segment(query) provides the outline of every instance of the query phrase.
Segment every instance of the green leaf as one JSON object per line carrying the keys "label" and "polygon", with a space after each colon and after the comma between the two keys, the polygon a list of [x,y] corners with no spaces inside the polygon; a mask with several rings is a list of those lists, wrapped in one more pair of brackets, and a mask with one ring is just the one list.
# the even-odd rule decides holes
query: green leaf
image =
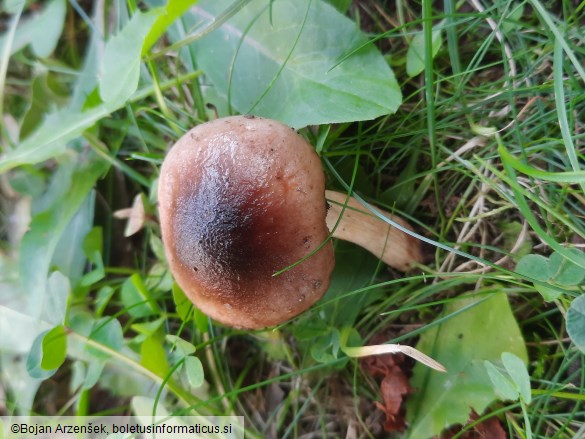
{"label": "green leaf", "polygon": [[105,361],[94,360],[88,363],[87,371],[85,377],[83,384],[83,389],[89,389],[95,386],[99,380],[101,376],[105,366]]}
{"label": "green leaf", "polygon": [[339,297],[372,284],[379,266],[379,260],[364,249],[350,243],[339,241],[336,245],[336,262],[329,287],[323,301],[332,302],[321,310],[326,314],[326,321],[333,326],[352,326],[363,308],[379,298],[384,291],[379,288],[366,291],[346,297]]}
{"label": "green leaf", "polygon": [[[549,265],[552,278],[555,283],[567,286],[580,285],[585,278],[585,269],[575,264],[571,261],[565,258],[557,252],[554,252],[549,259]],[[576,257],[580,257],[584,253],[577,249],[568,249],[569,252],[573,253]]]}
{"label": "green leaf", "polygon": [[140,74],[141,54],[145,39],[159,16],[164,12],[164,8],[156,8],[145,13],[137,12],[120,32],[108,41],[105,48],[101,71],[102,75],[99,82],[100,97],[106,105],[117,106],[127,101],[137,89]]}
{"label": "green leaf", "polygon": [[314,360],[320,363],[327,363],[335,361],[338,357],[340,347],[340,336],[339,331],[335,328],[330,328],[328,333],[325,335],[314,339],[311,345],[310,352]]}
{"label": "green leaf", "polygon": [[42,347],[42,353],[41,368],[48,371],[55,370],[59,368],[62,365],[66,358],[67,352],[67,344],[66,331],[62,325],[58,325],[43,336]]}
{"label": "green leaf", "polygon": [[104,286],[98,291],[96,299],[95,308],[96,306],[95,312],[97,316],[101,316],[104,312],[115,292],[115,289],[109,286]]}
{"label": "green leaf", "polygon": [[181,355],[186,356],[193,354],[196,350],[195,346],[189,342],[175,335],[167,334],[166,338],[172,345]]}
{"label": "green leaf", "polygon": [[157,313],[158,309],[155,304],[139,273],[135,273],[124,282],[121,289],[121,299],[128,312],[132,317],[139,318],[150,316]]}
{"label": "green leaf", "polygon": [[193,313],[193,320],[197,329],[201,333],[205,333],[209,331],[210,318],[205,314],[198,308],[192,305]]}
{"label": "green leaf", "polygon": [[166,375],[169,369],[169,365],[167,359],[167,355],[161,340],[157,337],[153,336],[145,339],[141,346],[141,364],[149,370],[162,377]]}
{"label": "green leaf", "polygon": [[[497,223],[497,227],[502,231],[504,240],[504,250],[511,251],[517,243],[519,237],[522,233],[523,225],[517,221],[504,220]],[[519,246],[514,256],[520,258],[528,254],[532,251],[532,244],[530,239],[526,233],[523,242]]]}
{"label": "green leaf", "polygon": [[83,251],[83,241],[93,225],[95,209],[95,190],[90,191],[78,210],[73,217],[65,227],[66,233],[62,234],[56,247],[52,258],[51,265],[58,268],[69,280],[70,284],[75,288],[83,276],[83,273],[86,267],[86,256]]}
{"label": "green leaf", "polygon": [[86,350],[99,360],[106,360],[110,358],[110,354],[106,351],[110,350],[118,353],[123,348],[124,342],[122,328],[118,320],[110,318],[104,317],[94,323],[89,337],[92,341],[106,348],[105,350],[96,346],[88,345]]}
{"label": "green leaf", "polygon": [[90,272],[85,274],[80,281],[80,286],[89,286],[97,282],[105,277],[105,271],[102,258],[102,250],[103,244],[102,231],[101,227],[95,227],[85,236],[82,246],[85,255],[94,266],[93,270]]}
{"label": "green leaf", "polygon": [[161,326],[162,326],[166,319],[165,317],[161,317],[153,321],[141,323],[136,323],[131,325],[132,329],[139,334],[149,337],[154,335]]}
{"label": "green leaf", "polygon": [[34,216],[30,224],[28,232],[24,236],[20,245],[20,278],[29,300],[29,309],[32,316],[39,316],[42,312],[42,306],[45,300],[47,278],[53,257],[59,241],[71,220],[80,209],[96,181],[108,165],[92,154],[88,154],[83,159],[79,156],[69,157],[62,161],[58,171],[54,175],[50,190],[42,201],[47,207],[40,213]]}
{"label": "green leaf", "polygon": [[47,293],[45,297],[45,302],[42,311],[41,319],[49,323],[56,325],[64,323],[66,315],[68,299],[71,292],[69,281],[69,279],[60,272],[55,270],[49,277],[47,284]]}
{"label": "green leaf", "polygon": [[188,381],[190,385],[194,388],[199,388],[204,382],[204,374],[203,367],[201,362],[198,357],[192,356],[187,356],[185,359],[184,366]]}
{"label": "green leaf", "polygon": [[562,296],[563,292],[551,287],[546,286],[537,284],[534,284],[534,288],[542,295],[544,300],[548,302],[554,301],[555,300]]}
{"label": "green leaf", "polygon": [[[10,51],[11,55],[30,44],[33,51],[38,57],[44,58],[49,56],[55,48],[61,35],[64,23],[67,7],[66,0],[51,0],[40,13],[33,14],[30,18],[21,21],[16,30]],[[0,52],[3,52],[7,37],[3,34],[0,38]]]}
{"label": "green leaf", "polygon": [[516,388],[526,403],[530,405],[531,399],[531,393],[530,378],[524,361],[517,356],[509,352],[504,352],[501,356],[503,364],[514,383]]}
{"label": "green leaf", "polygon": [[157,258],[160,261],[165,263],[166,265],[166,257],[165,253],[164,246],[161,239],[157,236],[153,234],[150,237],[150,247],[154,254]]}
{"label": "green leaf", "polygon": [[[126,102],[120,102],[116,105],[110,104],[102,104],[96,107],[82,111],[76,108],[67,108],[48,115],[41,125],[25,140],[16,147],[0,157],[0,174],[18,166],[26,164],[38,164],[48,159],[62,155],[66,151],[68,143],[81,135],[84,131],[109,114],[123,106]],[[132,101],[142,99],[154,91],[154,86],[148,86],[136,92],[132,97]],[[184,76],[193,78],[198,76],[200,72],[193,72]],[[170,82],[163,84],[163,88],[170,86]],[[173,79],[174,84],[178,80]]]}
{"label": "green leaf", "polygon": [[566,320],[568,334],[575,345],[581,352],[585,354],[585,294],[584,294],[574,299],[571,304],[567,313]]}
{"label": "green leaf", "polygon": [[352,0],[326,0],[329,4],[336,8],[340,13],[345,14],[346,14],[350,7],[352,2]]}
{"label": "green leaf", "polygon": [[486,368],[489,377],[491,381],[495,388],[496,393],[499,395],[502,400],[508,400],[515,401],[519,398],[519,393],[514,384],[509,378],[502,373],[494,364],[489,361],[484,361],[484,365]]}
{"label": "green leaf", "polygon": [[178,314],[182,321],[187,322],[192,319],[193,315],[192,311],[194,307],[192,303],[186,296],[178,284],[174,282],[172,289],[173,300],[175,304],[176,310]]}
{"label": "green leaf", "polygon": [[86,389],[92,388],[98,381],[102,373],[105,366],[105,361],[91,361],[87,363],[78,360],[73,362],[71,369],[72,369],[70,384],[70,392],[73,393],[81,388]]}
{"label": "green leaf", "polygon": [[445,316],[460,312],[442,323],[423,333],[416,348],[435,359],[447,368],[448,373],[437,373],[417,364],[414,369],[410,386],[420,390],[411,396],[407,404],[407,419],[411,426],[408,437],[413,438],[427,438],[437,434],[451,424],[466,424],[471,409],[481,414],[497,397],[483,361],[499,362],[502,351],[510,351],[526,362],[527,353],[519,327],[513,315],[506,295],[502,293],[494,293],[486,298],[468,297],[449,303],[444,310]]}
{"label": "green leaf", "polygon": [[506,17],[502,23],[501,22],[501,27],[504,33],[512,32],[517,29],[521,26],[520,22],[524,14],[524,3],[519,3],[515,5],[513,3],[511,9],[508,13]]}
{"label": "green leaf", "polygon": [[516,266],[516,271],[521,274],[536,280],[545,282],[549,280],[551,276],[549,268],[549,259],[541,255],[530,254],[521,258]]}
{"label": "green leaf", "polygon": [[524,163],[517,159],[502,146],[499,147],[499,152],[503,161],[518,171],[522,173],[541,180],[562,183],[585,183],[585,171],[548,172],[534,168]]}
{"label": "green leaf", "polygon": [[171,24],[184,13],[188,10],[188,8],[198,2],[198,0],[169,0],[162,14],[158,16],[144,40],[142,50],[142,54],[146,54],[149,50],[164,33]]}
{"label": "green leaf", "polygon": [[[0,338],[0,351],[21,354],[26,354],[30,352],[30,346],[36,342],[38,335],[49,330],[51,326],[44,321],[26,314],[21,311],[12,309],[0,304],[0,334],[3,334]],[[13,292],[18,293],[17,288]]]}
{"label": "green leaf", "polygon": [[41,363],[43,359],[43,342],[45,335],[51,331],[47,330],[39,334],[35,339],[28,354],[26,365],[27,370],[30,376],[34,378],[43,380],[53,375],[57,369],[50,370],[46,370],[41,367]]}
{"label": "green leaf", "polygon": [[[219,28],[194,43],[197,61],[214,86],[214,91],[222,95],[239,113],[249,113],[275,119],[295,128],[314,125],[372,119],[395,111],[401,103],[401,93],[392,71],[375,46],[367,43],[367,38],[359,31],[354,23],[331,6],[319,0],[275,1],[252,0],[249,4]],[[209,24],[231,5],[231,0],[208,0],[198,3],[186,24],[191,26],[202,21]]]}
{"label": "green leaf", "polygon": [[24,139],[30,134],[42,123],[43,117],[56,107],[67,102],[67,98],[55,92],[51,84],[50,77],[48,73],[37,75],[33,80],[31,89],[32,93],[30,106],[27,111],[21,125],[20,132],[20,140]]}
{"label": "green leaf", "polygon": [[[421,73],[425,67],[425,41],[424,32],[420,31],[415,35],[410,44],[407,52],[406,69],[408,76],[412,77]],[[432,56],[435,57],[439,50],[442,44],[441,31],[439,30],[433,30],[432,35]]]}
{"label": "green leaf", "polygon": [[102,252],[103,243],[102,228],[97,226],[90,230],[84,239],[82,247],[86,256],[90,258],[92,254],[96,251],[100,253]]}

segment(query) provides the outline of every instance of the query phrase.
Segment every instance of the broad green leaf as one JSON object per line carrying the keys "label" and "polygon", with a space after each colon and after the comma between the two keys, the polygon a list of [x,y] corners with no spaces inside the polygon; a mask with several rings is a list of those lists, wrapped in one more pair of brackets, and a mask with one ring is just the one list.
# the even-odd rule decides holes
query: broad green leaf
{"label": "broad green leaf", "polygon": [[107,42],[101,69],[101,75],[99,83],[100,97],[106,105],[118,106],[127,101],[137,89],[139,80],[142,48],[146,37],[157,19],[163,12],[164,8],[158,8],[144,13],[136,12],[126,26],[116,35]]}
{"label": "broad green leaf", "polygon": [[135,273],[124,282],[121,289],[121,299],[128,312],[132,317],[139,318],[153,315],[157,312],[158,308],[154,303],[152,298],[139,273]]}
{"label": "broad green leaf", "polygon": [[84,253],[87,258],[93,265],[93,270],[83,276],[80,281],[80,286],[88,286],[97,282],[105,277],[105,271],[102,258],[102,250],[103,244],[102,231],[101,227],[94,227],[85,237],[82,245]]}
{"label": "broad green leaf", "polygon": [[42,353],[41,368],[47,371],[56,370],[62,365],[66,358],[67,352],[67,344],[66,331],[62,325],[58,325],[43,336],[42,347]]}
{"label": "broad green leaf", "polygon": [[100,378],[103,372],[105,365],[105,361],[94,360],[88,363],[87,371],[83,385],[83,389],[89,389],[96,385]]}
{"label": "broad green leaf", "polygon": [[204,374],[203,367],[201,362],[198,357],[192,356],[188,356],[185,358],[184,365],[186,375],[190,385],[194,388],[200,387],[204,382]]}
{"label": "broad green leaf", "polygon": [[566,319],[567,331],[572,341],[579,350],[585,354],[585,294],[583,294],[573,300],[567,313]]}
{"label": "broad green leaf", "polygon": [[157,258],[160,261],[165,263],[166,265],[166,257],[165,253],[164,246],[161,239],[157,236],[153,234],[151,234],[150,239],[150,247],[154,254]]}
{"label": "broad green leaf", "polygon": [[76,287],[81,278],[86,267],[87,260],[83,250],[83,240],[93,226],[96,194],[95,190],[90,190],[87,196],[78,210],[65,228],[66,232],[61,235],[54,252],[51,264],[56,267],[68,278],[71,285]]}
{"label": "broad green leaf", "polygon": [[171,24],[178,18],[187,11],[188,8],[198,2],[198,0],[168,0],[168,2],[164,9],[164,13],[160,14],[152,26],[150,30],[144,39],[142,50],[142,54],[146,54],[149,50],[164,33]]}
{"label": "broad green leaf", "polygon": [[145,286],[155,295],[158,293],[162,293],[166,294],[167,292],[171,291],[174,281],[168,267],[160,263],[155,262],[149,270],[145,280]]}
{"label": "broad green leaf", "polygon": [[352,2],[352,0],[326,0],[327,2],[337,9],[340,13],[345,14],[346,14],[350,7]]}
{"label": "broad green leaf", "polygon": [[94,322],[89,337],[93,342],[104,347],[105,349],[100,348],[100,346],[95,346],[91,344],[88,344],[86,350],[99,360],[106,360],[110,357],[110,353],[108,351],[118,352],[122,349],[124,342],[122,328],[118,320],[110,318],[104,317]]}
{"label": "broad green leaf", "polygon": [[178,284],[174,283],[172,289],[173,300],[175,304],[176,310],[178,314],[182,321],[187,322],[193,317],[193,305],[191,301],[187,298],[182,290]]}
{"label": "broad green leaf", "polygon": [[75,361],[72,366],[72,376],[70,386],[70,392],[72,393],[76,391],[81,387],[84,389],[89,389],[96,385],[105,367],[105,361],[91,361],[86,364],[84,361]]}
{"label": "broad green leaf", "polygon": [[145,339],[140,348],[141,356],[141,364],[149,370],[162,377],[166,375],[169,369],[166,352],[163,346],[161,339],[154,336],[152,336]]}
{"label": "broad green leaf", "polygon": [[521,274],[536,280],[545,282],[549,280],[551,276],[549,268],[549,259],[541,255],[530,254],[521,258],[516,266],[516,271]]}
{"label": "broad green leaf", "polygon": [[149,337],[154,335],[161,326],[162,326],[166,319],[165,317],[161,317],[153,321],[141,323],[136,323],[131,325],[132,329],[139,334]]}
{"label": "broad green leaf", "polygon": [[504,367],[512,379],[521,396],[528,405],[531,401],[531,392],[530,377],[527,370],[525,362],[517,356],[509,352],[503,352],[501,357]]}
{"label": "broad green leaf", "polygon": [[102,253],[103,241],[102,227],[96,226],[89,231],[84,240],[82,247],[85,253],[88,258],[96,251]]}
{"label": "broad green leaf", "polygon": [[69,279],[60,272],[55,270],[49,277],[47,283],[47,293],[45,297],[45,302],[42,310],[41,319],[56,326],[65,322],[68,299],[71,291]]}
{"label": "broad green leaf", "polygon": [[58,106],[63,105],[67,102],[66,96],[62,96],[55,91],[52,85],[55,81],[51,81],[52,75],[45,73],[34,77],[31,89],[32,95],[30,99],[30,105],[21,124],[20,133],[20,140],[24,139],[36,129],[42,122],[43,118]]}
{"label": "broad green leaf", "polygon": [[196,350],[195,346],[189,342],[175,335],[167,334],[166,338],[172,345],[181,355],[186,356],[193,354]]}
{"label": "broad green leaf", "polygon": [[554,301],[555,300],[562,296],[563,292],[558,290],[558,289],[542,285],[536,284],[534,284],[534,288],[542,295],[544,300],[548,302]]}
{"label": "broad green leaf", "polygon": [[205,333],[209,331],[210,319],[207,315],[202,312],[198,307],[192,306],[193,312],[193,320],[198,331],[202,333]]}
{"label": "broad green leaf", "polygon": [[95,307],[95,313],[98,317],[102,315],[114,294],[116,290],[109,286],[104,286],[98,291],[96,299]]}
{"label": "broad green leaf", "polygon": [[330,328],[328,333],[326,335],[316,338],[312,341],[310,349],[311,355],[315,361],[322,363],[334,362],[338,357],[340,347],[340,336],[339,331],[335,328]]}
{"label": "broad green leaf", "polygon": [[381,297],[382,289],[372,289],[345,297],[339,297],[365,287],[372,283],[379,267],[379,260],[368,252],[350,243],[340,241],[336,243],[336,262],[330,285],[324,298],[325,302],[333,302],[322,309],[326,316],[326,321],[330,322],[330,326],[352,326],[362,309]]}
{"label": "broad green leaf", "polygon": [[[10,55],[30,44],[33,51],[38,57],[48,57],[54,50],[62,33],[67,7],[66,0],[51,0],[40,13],[33,14],[28,18],[22,20],[16,30],[10,51]],[[6,43],[6,35],[0,36],[0,52],[2,52]]]}
{"label": "broad green leaf", "polygon": [[24,313],[20,310],[12,309],[0,304],[0,334],[3,334],[0,338],[0,351],[21,354],[27,354],[30,350],[31,345],[35,342],[40,333],[46,332],[50,329],[51,325],[43,321]]}
{"label": "broad green leaf", "polygon": [[[74,107],[64,109],[51,114],[45,118],[44,122],[25,140],[9,151],[0,156],[0,174],[18,166],[26,164],[38,164],[48,159],[62,155],[66,150],[69,142],[80,136],[84,131],[92,126],[101,119],[123,106],[126,102],[119,102],[114,105],[105,103],[82,111]],[[133,101],[142,99],[153,93],[154,87],[150,85],[134,93],[131,99]],[[193,79],[200,75],[199,70],[185,75],[183,81]],[[161,88],[165,89],[177,83],[177,78],[162,84]]]}
{"label": "broad green leaf", "polygon": [[[585,270],[567,259],[557,252],[554,252],[549,259],[549,265],[552,278],[555,283],[567,286],[580,285],[585,278]],[[569,249],[568,251],[572,253],[577,257],[578,257],[584,253],[577,249]]]}
{"label": "broad green leaf", "polygon": [[33,199],[40,197],[46,190],[49,176],[46,175],[42,170],[29,167],[25,169],[25,168],[16,169],[8,175],[9,183],[13,190],[21,194],[32,198]]}
{"label": "broad green leaf", "polygon": [[[194,43],[198,67],[202,68],[213,84],[215,90],[231,103],[237,111],[276,119],[294,128],[314,125],[372,119],[395,111],[401,103],[401,93],[392,71],[377,49],[371,45],[351,20],[320,0],[276,1],[253,0],[220,27]],[[191,26],[201,22],[210,23],[231,5],[231,0],[208,0],[199,2],[188,17],[186,25]]]}
{"label": "broad green leaf", "polygon": [[67,143],[80,136],[83,131],[105,116],[110,112],[104,104],[88,111],[71,113],[67,108],[48,115],[42,124],[29,136],[14,149],[9,151],[0,157],[0,174],[18,166],[25,164],[36,164],[63,154],[67,147]]}
{"label": "broad green leaf", "polygon": [[[425,67],[425,39],[424,32],[420,31],[415,35],[410,44],[407,53],[407,58],[406,69],[408,76],[412,77],[421,73]],[[435,57],[439,50],[442,44],[441,30],[433,30],[432,35],[432,56]]]}
{"label": "broad green leaf", "polygon": [[23,288],[28,297],[30,314],[34,316],[40,316],[42,312],[42,306],[45,300],[47,278],[56,247],[62,235],[66,232],[66,228],[87,197],[94,184],[109,165],[91,153],[83,157],[75,155],[67,157],[67,160],[62,160],[58,170],[53,177],[52,187],[40,204],[47,206],[44,210],[33,217],[28,231],[24,236],[20,245],[20,277]]}
{"label": "broad green leaf", "polygon": [[505,376],[494,364],[489,361],[484,361],[484,365],[487,371],[489,377],[491,381],[495,388],[496,393],[499,395],[502,400],[508,400],[515,401],[519,398],[519,393],[514,384],[509,377]]}
{"label": "broad green leaf", "polygon": [[409,438],[427,438],[438,434],[444,429],[453,424],[465,424],[472,409],[481,414],[497,397],[483,361],[499,362],[502,351],[509,351],[526,362],[527,354],[521,333],[505,294],[496,292],[487,297],[468,297],[452,302],[445,306],[444,316],[460,312],[439,325],[423,333],[416,348],[433,358],[446,367],[448,373],[437,373],[419,364],[415,366],[410,386],[419,390],[409,398],[407,405],[407,419],[411,427],[408,433]]}
{"label": "broad green leaf", "polygon": [[71,376],[69,382],[69,391],[71,394],[77,391],[82,385],[84,381],[86,374],[86,364],[82,361],[76,360],[72,362],[71,369]]}
{"label": "broad green leaf", "polygon": [[50,370],[46,370],[41,367],[41,363],[43,359],[43,340],[46,334],[50,332],[49,330],[39,334],[34,341],[32,345],[28,354],[26,365],[27,370],[29,374],[32,378],[40,379],[44,379],[48,378],[53,375],[56,371],[56,369]]}

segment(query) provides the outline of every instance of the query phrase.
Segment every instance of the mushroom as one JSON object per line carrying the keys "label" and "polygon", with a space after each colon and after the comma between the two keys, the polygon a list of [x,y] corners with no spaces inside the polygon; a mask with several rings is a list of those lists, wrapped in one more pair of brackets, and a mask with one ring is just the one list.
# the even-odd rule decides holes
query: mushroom
{"label": "mushroom", "polygon": [[[277,325],[303,312],[320,299],[328,287],[334,264],[333,248],[328,228],[337,223],[346,195],[328,191],[328,198],[332,201],[328,216],[325,198],[325,179],[319,158],[312,147],[292,129],[276,121],[250,116],[233,116],[198,125],[179,139],[166,156],[161,170],[158,193],[162,237],[170,267],[175,279],[193,303],[207,315],[227,325],[243,328],[260,328]],[[360,244],[391,265],[403,270],[412,262],[421,259],[417,241],[411,241],[376,217],[367,214],[355,199],[351,199],[333,235]],[[395,248],[394,241],[399,242],[397,259],[387,249]]]}
{"label": "mushroom", "polygon": [[[327,190],[326,197],[330,205],[326,219],[329,230],[333,230],[333,237],[354,243],[369,251],[388,265],[401,271],[408,271],[414,262],[422,262],[422,256],[420,248],[420,242],[415,238],[397,229],[370,212],[356,199],[343,193]],[[383,210],[378,209],[379,212],[394,222],[407,229],[412,230],[411,226],[404,220]]]}

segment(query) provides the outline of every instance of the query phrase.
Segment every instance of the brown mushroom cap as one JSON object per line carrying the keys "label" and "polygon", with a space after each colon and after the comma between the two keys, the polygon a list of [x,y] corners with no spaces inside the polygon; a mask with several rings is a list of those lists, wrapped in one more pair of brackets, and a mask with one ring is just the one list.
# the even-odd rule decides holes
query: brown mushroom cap
{"label": "brown mushroom cap", "polygon": [[162,166],[158,190],[159,210],[163,241],[171,270],[177,282],[194,304],[209,316],[227,325],[245,328],[260,328],[279,324],[301,313],[321,298],[327,289],[334,264],[333,248],[330,242],[305,261],[277,276],[272,275],[307,256],[325,240],[328,234],[326,222],[325,181],[320,161],[313,148],[290,128],[276,121],[256,117],[236,116],[216,120],[197,126],[184,135],[170,150]]}

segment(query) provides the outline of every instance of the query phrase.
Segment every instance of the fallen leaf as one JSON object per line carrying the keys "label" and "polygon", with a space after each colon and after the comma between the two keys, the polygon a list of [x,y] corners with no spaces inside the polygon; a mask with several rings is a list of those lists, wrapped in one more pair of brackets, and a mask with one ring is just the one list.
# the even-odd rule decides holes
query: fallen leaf
{"label": "fallen leaf", "polygon": [[388,432],[404,431],[406,424],[403,405],[403,400],[412,390],[408,383],[408,377],[403,369],[405,358],[404,354],[387,354],[363,358],[361,364],[365,372],[375,378],[382,378],[380,387],[383,403],[377,402],[375,403],[378,409],[385,413],[386,417],[384,424],[384,430]]}
{"label": "fallen leaf", "polygon": [[[475,425],[469,430],[457,437],[463,439],[507,439],[507,435],[497,417],[491,417]],[[462,430],[462,426],[454,426],[449,429],[440,436],[441,439],[450,439]],[[481,417],[474,411],[472,411],[468,424],[474,422]]]}

